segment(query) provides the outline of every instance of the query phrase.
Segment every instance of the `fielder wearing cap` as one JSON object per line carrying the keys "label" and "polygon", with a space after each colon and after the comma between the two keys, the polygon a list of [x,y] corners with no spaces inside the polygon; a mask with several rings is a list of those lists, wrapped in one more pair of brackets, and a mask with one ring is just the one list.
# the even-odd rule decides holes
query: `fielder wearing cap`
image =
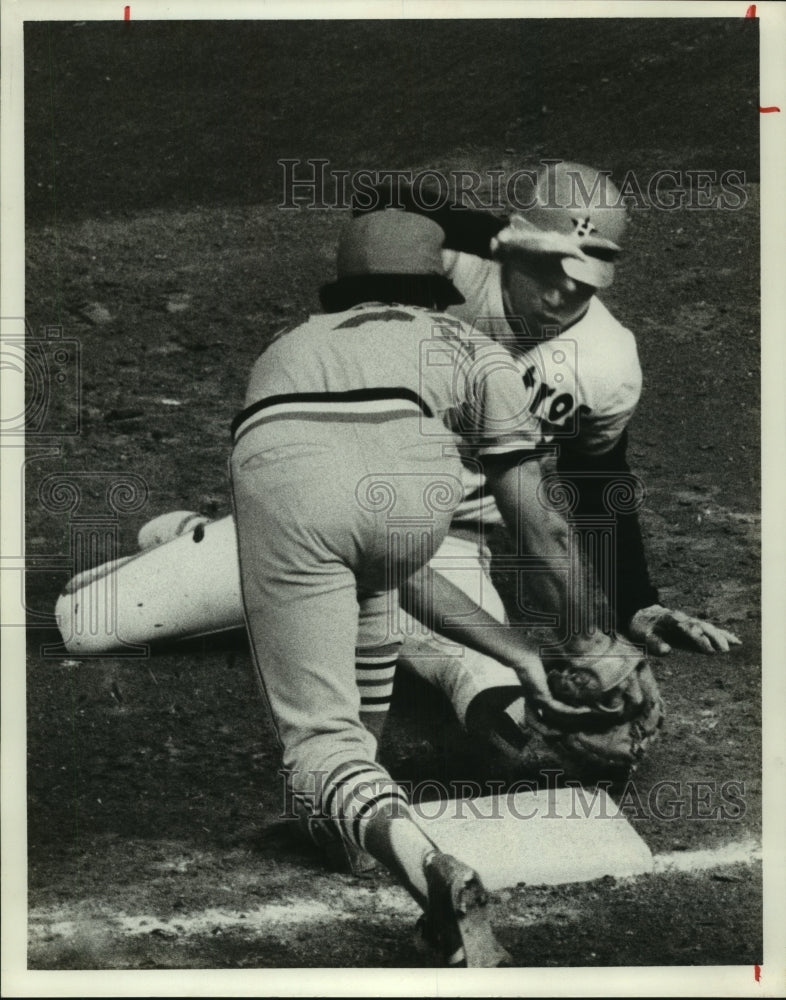
{"label": "fielder wearing cap", "polygon": [[[272,715],[292,793],[309,825],[330,832],[353,852],[368,852],[392,871],[424,909],[423,930],[449,965],[499,965],[508,959],[488,925],[485,893],[476,873],[456,859],[440,853],[413,820],[405,792],[376,760],[376,738],[388,708],[399,647],[397,588],[404,588],[443,540],[462,497],[460,447],[488,466],[489,486],[508,525],[532,525],[523,536],[539,552],[561,565],[567,555],[567,525],[558,513],[541,510],[538,518],[524,518],[524,511],[537,506],[539,434],[536,421],[526,414],[531,400],[520,359],[490,338],[474,335],[438,310],[459,298],[441,269],[442,230],[434,221],[397,211],[384,211],[351,222],[340,245],[336,281],[323,290],[323,298],[341,309],[310,319],[275,339],[252,367],[243,411],[233,420],[232,485],[245,619],[260,682]],[[500,626],[487,616],[449,631],[515,670],[531,701],[570,714],[582,714],[553,700],[540,659],[518,631]],[[582,598],[558,570],[549,574],[560,612],[575,621]],[[601,635],[590,621],[590,642],[615,655],[639,657],[629,645]],[[461,593],[441,582],[435,589],[462,621],[468,613]],[[426,622],[442,628],[426,601],[413,607]]]}
{"label": "fielder wearing cap", "polygon": [[346,231],[338,249],[336,264],[337,280],[320,288],[320,300],[326,312],[336,312],[362,301],[390,302],[403,297],[408,302],[440,309],[463,303],[464,299],[445,273],[441,250],[444,234],[440,226],[423,216],[401,212],[394,216],[395,228],[391,223],[391,216],[386,212],[360,216]]}

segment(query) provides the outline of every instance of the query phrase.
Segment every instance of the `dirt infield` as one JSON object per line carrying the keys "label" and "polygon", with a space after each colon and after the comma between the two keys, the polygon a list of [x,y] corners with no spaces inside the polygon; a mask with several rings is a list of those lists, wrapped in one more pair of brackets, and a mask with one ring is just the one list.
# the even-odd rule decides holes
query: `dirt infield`
{"label": "dirt infield", "polygon": [[[417,909],[387,875],[359,878],[331,873],[282,817],[278,754],[242,637],[234,635],[140,657],[75,660],[57,649],[50,612],[67,579],[75,520],[105,516],[106,477],[136,474],[148,490],[135,508],[114,517],[119,553],[131,552],[141,523],[172,509],[228,514],[228,426],[242,401],[248,369],[273,332],[317,309],[317,285],[330,279],[343,210],[281,210],[282,158],[325,158],[337,169],[463,169],[512,171],[546,156],[577,159],[644,179],[662,170],[715,172],[707,197],[723,195],[722,172],[737,174],[737,204],[722,208],[633,206],[629,243],[614,286],[602,298],[637,336],[646,386],[631,428],[631,461],[648,489],[642,522],[653,577],[665,603],[731,628],[745,645],[724,658],[675,653],[653,664],[667,704],[666,730],[630,785],[612,790],[660,862],[651,876],[548,888],[522,886],[494,894],[492,919],[519,966],[753,965],[762,961],[759,448],[759,222],[757,22],[740,19],[686,21],[402,22],[42,23],[26,28],[27,319],[36,336],[51,326],[79,348],[77,391],[54,396],[46,419],[26,467],[29,632],[27,677],[29,968],[38,970],[424,966],[410,936]],[[382,757],[401,780],[450,782],[513,778],[463,737],[442,699],[401,675]],[[78,517],[40,491],[50,476],[78,477],[82,496]],[[562,783],[581,775],[549,776],[559,764],[537,740],[521,777]]]}

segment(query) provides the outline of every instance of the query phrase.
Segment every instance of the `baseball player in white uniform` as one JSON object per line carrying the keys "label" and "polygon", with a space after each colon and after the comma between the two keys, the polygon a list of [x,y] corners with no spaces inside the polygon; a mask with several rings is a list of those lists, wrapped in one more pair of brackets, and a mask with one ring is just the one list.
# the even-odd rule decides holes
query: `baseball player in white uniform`
{"label": "baseball player in white uniform", "polygon": [[[507,523],[515,530],[523,510],[538,500],[540,438],[524,364],[501,344],[468,331],[456,320],[434,311],[461,298],[441,272],[442,229],[424,216],[386,210],[352,220],[339,248],[337,281],[324,292],[333,309],[276,338],[252,368],[244,409],[233,422],[232,484],[245,618],[261,685],[271,711],[291,789],[301,806],[352,846],[370,853],[394,872],[424,909],[423,928],[450,965],[499,965],[507,959],[484,917],[485,893],[476,873],[458,860],[440,853],[414,820],[403,791],[376,760],[377,740],[360,717],[388,703],[399,646],[397,590],[427,563],[444,538],[463,495],[461,454],[471,453],[486,470],[490,488]],[[540,660],[514,630],[484,624],[450,631],[515,666],[528,697],[553,704]],[[542,509],[530,534],[546,557],[565,554],[566,525],[558,513]],[[566,615],[575,597],[556,569],[551,580]],[[426,622],[433,620],[430,607],[413,605]]]}
{"label": "baseball player in white uniform", "polygon": [[[668,653],[672,641],[704,653],[725,652],[741,641],[729,631],[662,606],[650,580],[636,510],[607,509],[610,485],[631,480],[626,457],[627,425],[639,401],[642,377],[634,336],[616,320],[595,294],[613,282],[614,266],[626,228],[626,210],[613,183],[598,170],[576,163],[548,161],[537,174],[531,209],[505,219],[455,206],[429,211],[403,191],[405,208],[429,215],[446,233],[442,263],[466,302],[449,307],[464,322],[494,338],[508,339],[513,332],[521,345],[533,345],[523,354],[533,398],[531,413],[537,418],[543,441],[559,444],[555,470],[575,489],[577,514],[614,516],[616,527],[615,561],[602,583],[613,609],[616,627],[656,656]],[[443,654],[428,637],[406,645],[401,658],[419,675],[445,692],[468,730],[484,738],[514,762],[530,737],[523,700],[513,671],[473,650],[464,650],[460,658]],[[483,492],[482,475],[458,510],[433,565],[465,590],[489,613],[503,621],[506,609],[488,577],[487,537],[500,520],[493,498]],[[569,254],[577,244],[583,250],[583,260]]]}

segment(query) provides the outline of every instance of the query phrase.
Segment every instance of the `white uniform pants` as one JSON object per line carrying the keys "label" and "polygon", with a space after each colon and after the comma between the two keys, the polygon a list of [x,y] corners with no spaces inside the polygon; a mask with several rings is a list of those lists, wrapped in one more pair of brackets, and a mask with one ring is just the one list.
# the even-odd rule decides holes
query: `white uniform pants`
{"label": "white uniform pants", "polygon": [[[409,620],[406,624],[406,635],[399,659],[401,665],[445,693],[451,702],[460,723],[464,724],[468,705],[478,693],[493,687],[519,685],[520,681],[515,671],[493,659],[466,647],[451,643],[436,633],[426,634],[420,623]],[[449,533],[430,563],[431,568],[446,577],[489,614],[501,622],[508,620],[502,599],[494,587],[489,574],[490,553],[479,532],[474,538]]]}

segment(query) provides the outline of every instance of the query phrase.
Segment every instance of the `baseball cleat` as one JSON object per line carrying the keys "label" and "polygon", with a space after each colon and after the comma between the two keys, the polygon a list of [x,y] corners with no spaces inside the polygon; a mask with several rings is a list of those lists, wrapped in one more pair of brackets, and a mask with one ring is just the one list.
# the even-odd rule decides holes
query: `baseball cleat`
{"label": "baseball cleat", "polygon": [[428,888],[428,908],[418,922],[417,929],[421,941],[439,954],[445,966],[454,968],[469,967],[496,967],[513,964],[511,957],[497,940],[492,930],[486,908],[488,896],[476,871],[451,855],[435,852],[426,865],[425,872]]}

